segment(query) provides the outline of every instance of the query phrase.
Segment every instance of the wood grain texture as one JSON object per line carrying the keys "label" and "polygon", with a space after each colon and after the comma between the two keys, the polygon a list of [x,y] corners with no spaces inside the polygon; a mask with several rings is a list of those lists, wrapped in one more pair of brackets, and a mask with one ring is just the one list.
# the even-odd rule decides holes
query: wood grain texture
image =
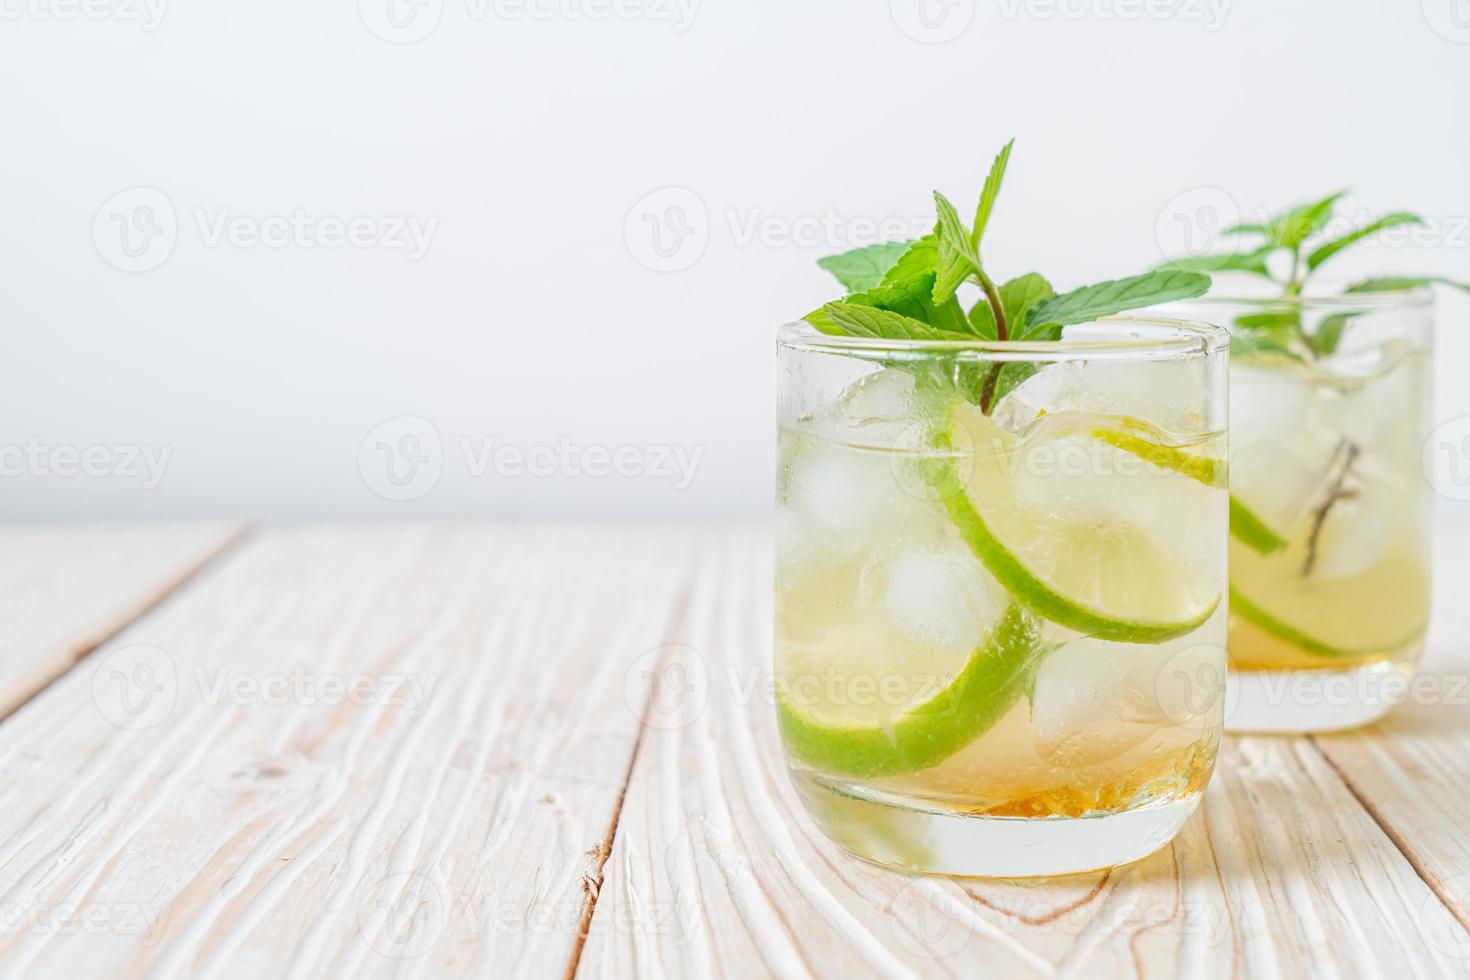
{"label": "wood grain texture", "polygon": [[1470,973],[1470,941],[1463,930],[1470,925],[1470,765],[1470,603],[1470,524],[1460,523],[1443,527],[1436,556],[1435,615],[1421,672],[1403,695],[1403,703],[1381,722],[1355,732],[1315,736],[1313,740],[1362,803],[1371,812],[1437,894],[1448,911],[1431,910],[1430,920],[1440,945],[1463,956]]}
{"label": "wood grain texture", "polygon": [[[0,725],[4,804],[0,809],[0,975],[235,977],[561,975],[571,962],[631,758],[648,682],[640,664],[653,662],[678,612],[686,551],[677,535],[641,531],[444,529],[295,531],[258,535]],[[381,686],[352,688],[360,677]]]}
{"label": "wood grain texture", "polygon": [[5,716],[100,643],[168,593],[238,535],[238,528],[215,526],[63,527],[0,527],[0,717]]}
{"label": "wood grain texture", "polygon": [[[320,975],[674,977],[1127,977],[1470,976],[1464,897],[1467,709],[1457,704],[1407,705],[1381,725],[1345,737],[1228,739],[1202,810],[1168,849],[1123,870],[1050,881],[981,882],[904,876],[856,860],[820,834],[801,809],[784,771],[770,698],[770,542],[763,532],[451,528],[265,532],[230,550],[0,724],[0,976],[315,977]],[[1446,546],[1430,670],[1470,673],[1470,617],[1458,609],[1459,549]],[[146,553],[134,566],[161,568],[165,558]]]}
{"label": "wood grain texture", "polygon": [[683,643],[663,684],[685,707],[645,730],[580,968],[585,977],[780,976],[904,977],[923,976],[1306,976],[1463,975],[1468,965],[1452,944],[1466,935],[1457,923],[1445,930],[1439,900],[1308,739],[1229,739],[1204,806],[1172,846],[1126,869],[1053,881],[981,882],[903,876],[859,862],[825,839],[805,816],[784,774],[769,697],[770,578],[768,544],[737,537],[718,547],[697,578]]}

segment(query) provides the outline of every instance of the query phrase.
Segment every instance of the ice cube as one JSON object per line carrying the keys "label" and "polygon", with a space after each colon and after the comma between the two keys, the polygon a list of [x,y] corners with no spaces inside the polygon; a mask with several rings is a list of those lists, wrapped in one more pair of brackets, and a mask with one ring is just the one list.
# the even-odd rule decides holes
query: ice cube
{"label": "ice cube", "polygon": [[925,413],[916,396],[916,383],[912,374],[894,369],[883,369],[866,376],[851,385],[831,404],[812,414],[810,429],[820,435],[846,444],[882,450],[910,450],[922,448],[937,419]]}
{"label": "ice cube", "polygon": [[907,637],[921,643],[955,650],[968,651],[977,647],[998,620],[1003,610],[1003,602],[993,581],[973,557],[953,550],[909,550],[900,554],[887,568],[884,606],[892,623]]}
{"label": "ice cube", "polygon": [[1384,488],[1364,488],[1356,498],[1338,501],[1331,510],[1322,534],[1317,559],[1313,568],[1313,577],[1324,580],[1352,577],[1368,571],[1380,562],[1391,544],[1390,511]]}
{"label": "ice cube", "polygon": [[1398,357],[1391,359],[1390,353],[1380,353],[1380,373],[1363,378],[1345,379],[1340,384],[1323,386],[1313,407],[1314,422],[1322,431],[1350,440],[1362,450],[1407,449],[1411,457],[1417,458],[1416,431],[1419,421],[1424,380],[1421,356],[1402,351]]}
{"label": "ice cube", "polygon": [[1306,373],[1288,368],[1266,369],[1236,364],[1231,367],[1231,383],[1230,442],[1236,448],[1257,445],[1281,445],[1285,431],[1305,423],[1316,395],[1316,389]]}
{"label": "ice cube", "polygon": [[1008,394],[994,414],[998,422],[1015,431],[1040,414],[1073,411],[1141,419],[1161,429],[1176,432],[1199,431],[1207,415],[1205,366],[1201,360],[1187,362],[1113,361],[1102,359],[1087,361],[1071,361],[1047,365]]}
{"label": "ice cube", "polygon": [[1131,645],[1084,637],[1070,641],[1045,656],[1036,675],[1032,697],[1032,725],[1038,751],[1053,764],[1077,766],[1101,763],[1124,753],[1164,727],[1188,725],[1202,713],[1215,710],[1212,704],[1200,705],[1194,691],[1186,692],[1184,703],[1169,678],[1180,669],[1198,675],[1200,667],[1214,666],[1213,678],[1223,677],[1223,652],[1217,647],[1203,646],[1188,637],[1167,644]]}

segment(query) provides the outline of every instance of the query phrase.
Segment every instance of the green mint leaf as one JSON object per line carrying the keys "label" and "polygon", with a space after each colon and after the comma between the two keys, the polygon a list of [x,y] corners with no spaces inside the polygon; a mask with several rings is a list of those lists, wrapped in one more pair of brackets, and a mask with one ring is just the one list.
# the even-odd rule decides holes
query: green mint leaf
{"label": "green mint leaf", "polygon": [[[1027,324],[1027,313],[1038,303],[1056,296],[1055,289],[1041,274],[1032,272],[1013,279],[1000,286],[998,290],[1011,334],[1011,339],[1020,340],[1055,339],[1050,337],[1040,338],[1037,331],[1044,331],[1049,324]],[[1057,324],[1058,334],[1061,327]]]}
{"label": "green mint leaf", "polygon": [[1241,223],[1225,229],[1220,233],[1227,236],[1257,234],[1262,235],[1270,235],[1271,229],[1268,225],[1257,223]]}
{"label": "green mint leaf", "polygon": [[1232,333],[1230,344],[1231,357],[1233,361],[1272,356],[1281,356],[1297,361],[1304,360],[1291,346],[1274,333],[1263,332],[1242,332]]}
{"label": "green mint leaf", "polygon": [[955,335],[942,331],[919,320],[889,311],[854,303],[834,302],[826,305],[815,315],[808,315],[807,320],[823,332],[870,338],[913,340],[951,340],[966,339],[963,335]]}
{"label": "green mint leaf", "polygon": [[1159,268],[1167,270],[1203,272],[1208,273],[1230,271],[1246,272],[1267,277],[1271,276],[1267,263],[1268,258],[1277,248],[1269,245],[1251,252],[1232,254],[1209,255],[1179,258],[1162,264]]}
{"label": "green mint leaf", "polygon": [[1334,205],[1347,191],[1340,191],[1319,200],[1289,209],[1277,215],[1269,222],[1268,231],[1272,244],[1296,250],[1309,237],[1314,234],[1331,219]]}
{"label": "green mint leaf", "polygon": [[1387,228],[1407,224],[1423,224],[1422,219],[1417,215],[1407,212],[1394,212],[1378,219],[1363,227],[1320,245],[1307,256],[1307,270],[1314,270],[1342,250],[1367,237]]}
{"label": "green mint leaf", "polygon": [[1400,291],[1410,290],[1438,284],[1470,292],[1470,283],[1454,280],[1441,276],[1422,277],[1387,276],[1370,278],[1351,285],[1344,291],[1348,293],[1366,293]]}
{"label": "green mint leaf", "polygon": [[1064,325],[1082,323],[1119,312],[1202,295],[1211,285],[1210,277],[1197,272],[1164,270],[1085,287],[1040,301],[1029,310],[1028,321],[1040,325]]}
{"label": "green mint leaf", "polygon": [[982,339],[994,341],[998,338],[998,330],[993,311],[986,300],[982,299],[971,309],[968,318],[968,322],[973,333]]}
{"label": "green mint leaf", "polygon": [[971,242],[978,259],[981,241],[1000,190],[1008,162],[1015,141],[1014,138],[1004,146],[995,159],[987,176],[978,202]]}
{"label": "green mint leaf", "polygon": [[938,244],[937,238],[933,233],[910,244],[904,252],[884,275],[882,284],[887,285],[927,275],[935,275],[937,268]]}
{"label": "green mint leaf", "polygon": [[1339,345],[1345,328],[1356,314],[1350,313],[1335,313],[1323,319],[1316,331],[1307,338],[1309,345],[1318,357],[1329,356],[1335,352]]}
{"label": "green mint leaf", "polygon": [[937,278],[933,293],[933,301],[940,304],[952,297],[960,284],[971,276],[980,273],[979,260],[969,234],[952,203],[936,190],[934,196],[938,212],[938,223],[936,229],[938,244],[936,263]]}
{"label": "green mint leaf", "polygon": [[864,291],[880,284],[886,274],[912,246],[909,242],[891,242],[868,246],[837,255],[829,256],[818,260],[818,265],[833,275],[850,292],[855,293]]}

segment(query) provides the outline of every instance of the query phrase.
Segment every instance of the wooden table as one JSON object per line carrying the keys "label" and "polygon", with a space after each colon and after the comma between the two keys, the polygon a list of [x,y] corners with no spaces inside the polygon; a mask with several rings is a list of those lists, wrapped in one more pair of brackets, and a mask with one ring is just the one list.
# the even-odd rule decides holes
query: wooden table
{"label": "wooden table", "polygon": [[1171,847],[1127,869],[1054,881],[985,883],[905,877],[856,861],[822,838],[799,810],[781,766],[768,696],[770,545],[760,530],[581,526],[240,530],[216,527],[0,531],[0,693],[4,807],[0,807],[0,972],[5,976],[699,976],[1470,976],[1470,619],[1466,528],[1444,536],[1430,661],[1435,687],[1367,731],[1323,738],[1229,738],[1205,806]]}

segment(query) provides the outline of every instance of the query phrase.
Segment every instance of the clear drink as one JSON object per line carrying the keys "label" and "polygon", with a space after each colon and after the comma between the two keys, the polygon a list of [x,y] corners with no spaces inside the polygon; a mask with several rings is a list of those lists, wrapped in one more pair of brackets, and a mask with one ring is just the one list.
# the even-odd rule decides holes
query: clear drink
{"label": "clear drink", "polygon": [[[1170,840],[1195,808],[1213,767],[1221,729],[1225,668],[1225,336],[1219,331],[1162,321],[1116,320],[1071,327],[1058,343],[933,344],[827,337],[799,324],[783,330],[778,479],[775,675],[779,721],[795,785],[826,833],[866,858],[912,869],[974,875],[1058,874],[1114,865],[1144,856]],[[990,413],[955,395],[954,378],[1000,376]]]}
{"label": "clear drink", "polygon": [[[1429,616],[1431,490],[1423,475],[1421,459],[1431,407],[1432,298],[1422,292],[1283,302],[1197,301],[1188,308],[1199,316],[1236,325],[1237,347],[1231,370],[1232,496],[1230,656],[1233,674],[1229,728],[1244,731],[1319,731],[1354,727],[1380,718],[1403,692],[1420,656]],[[1249,325],[1274,319],[1291,324],[1307,342],[1291,344],[1285,352],[1259,342]],[[1328,343],[1312,341],[1330,331]]]}

